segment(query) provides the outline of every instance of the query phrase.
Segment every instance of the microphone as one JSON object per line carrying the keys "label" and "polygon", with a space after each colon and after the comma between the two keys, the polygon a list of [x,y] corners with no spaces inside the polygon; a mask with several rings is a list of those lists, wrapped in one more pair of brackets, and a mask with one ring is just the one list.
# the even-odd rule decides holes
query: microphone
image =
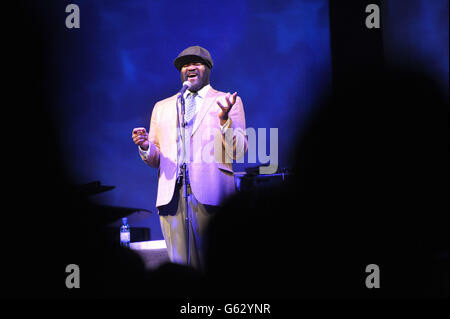
{"label": "microphone", "polygon": [[193,84],[189,81],[185,81],[184,83],[183,81],[183,86],[181,90],[180,91],[180,95],[183,95],[187,89],[189,89],[192,85]]}

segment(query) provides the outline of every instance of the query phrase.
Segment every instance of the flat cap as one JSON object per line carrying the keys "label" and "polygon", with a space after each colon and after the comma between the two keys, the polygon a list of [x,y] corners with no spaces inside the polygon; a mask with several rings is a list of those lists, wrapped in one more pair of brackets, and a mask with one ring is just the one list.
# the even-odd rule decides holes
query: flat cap
{"label": "flat cap", "polygon": [[202,47],[198,46],[192,46],[183,50],[177,57],[174,61],[175,67],[180,71],[183,65],[192,62],[196,62],[200,61],[204,63],[211,69],[213,66],[213,62],[210,54],[207,50]]}

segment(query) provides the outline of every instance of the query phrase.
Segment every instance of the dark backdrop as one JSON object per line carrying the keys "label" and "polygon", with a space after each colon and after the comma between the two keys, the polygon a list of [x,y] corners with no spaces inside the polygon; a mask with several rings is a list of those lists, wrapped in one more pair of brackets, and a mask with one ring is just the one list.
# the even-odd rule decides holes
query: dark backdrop
{"label": "dark backdrop", "polygon": [[[162,239],[155,206],[157,178],[157,170],[148,168],[140,159],[130,137],[132,127],[148,125],[154,103],[175,93],[180,87],[179,73],[173,65],[173,58],[188,45],[202,45],[210,51],[215,63],[211,76],[212,86],[221,91],[237,91],[243,99],[248,127],[279,129],[279,167],[291,167],[289,156],[310,111],[328,90],[337,71],[332,69],[346,64],[333,55],[330,38],[330,6],[328,1],[307,0],[287,1],[191,1],[187,7],[184,1],[145,1],[141,0],[119,1],[78,1],[25,1],[19,10],[11,11],[16,18],[13,27],[21,26],[27,37],[16,36],[7,51],[18,57],[22,72],[16,72],[19,86],[26,89],[33,67],[40,72],[35,81],[29,85],[36,89],[41,88],[47,92],[45,110],[54,120],[62,153],[61,162],[76,184],[98,180],[107,185],[115,185],[117,189],[96,197],[99,202],[111,205],[138,207],[155,211],[141,226],[151,227],[151,239]],[[380,41],[377,45],[383,60],[395,65],[406,64],[418,66],[430,73],[448,94],[448,1],[380,1],[382,12],[382,28],[378,31]],[[347,5],[355,28],[361,28],[358,36],[364,36],[366,12],[354,10],[356,2],[362,10],[371,1],[355,1],[340,5],[337,1],[331,1],[343,14]],[[81,29],[65,28],[65,7],[73,2],[79,6],[81,13]],[[24,89],[13,98],[21,116],[34,107],[33,96]],[[351,35],[339,34],[336,41],[346,41],[343,53],[363,52],[364,43]],[[364,63],[365,55],[352,54],[353,61]],[[32,130],[31,142],[38,143],[39,132]],[[237,172],[256,164],[234,165]],[[21,157],[18,145],[23,141],[12,141]],[[16,116],[14,124],[26,123]],[[20,97],[29,99],[21,104]],[[27,164],[31,171],[36,168]]]}
{"label": "dark backdrop", "polygon": [[[157,170],[149,168],[142,162],[130,137],[132,128],[139,126],[148,127],[154,103],[174,94],[181,87],[179,73],[173,65],[173,60],[186,46],[199,45],[209,49],[214,61],[211,77],[211,86],[222,91],[237,91],[242,98],[246,113],[247,127],[268,129],[279,128],[279,166],[289,166],[288,155],[306,115],[331,81],[331,70],[328,7],[328,1],[193,1],[187,8],[184,1],[132,1],[78,1],[81,13],[81,28],[69,30],[64,27],[66,0],[52,8],[52,27],[59,30],[58,41],[54,47],[55,57],[51,62],[57,66],[61,79],[57,112],[64,140],[64,157],[75,183],[84,183],[99,179],[104,184],[117,186],[114,191],[97,196],[97,200],[112,205],[138,207],[156,211]],[[151,228],[152,239],[162,239],[158,218],[155,213],[145,224]],[[241,171],[248,166],[254,166],[259,163],[235,165],[235,170]]]}

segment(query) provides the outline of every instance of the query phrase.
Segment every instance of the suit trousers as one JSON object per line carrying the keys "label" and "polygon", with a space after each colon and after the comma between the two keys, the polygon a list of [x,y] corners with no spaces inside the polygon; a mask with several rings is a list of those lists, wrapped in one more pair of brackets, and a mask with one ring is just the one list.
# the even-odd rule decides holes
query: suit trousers
{"label": "suit trousers", "polygon": [[206,228],[209,221],[217,209],[217,206],[204,205],[197,201],[188,184],[188,200],[189,210],[187,210],[185,201],[182,184],[177,182],[172,199],[167,205],[158,207],[162,232],[166,243],[169,257],[171,262],[182,264],[188,264],[187,247],[186,213],[190,213],[190,256],[191,266],[199,270],[203,270],[204,261],[203,261],[205,233]]}

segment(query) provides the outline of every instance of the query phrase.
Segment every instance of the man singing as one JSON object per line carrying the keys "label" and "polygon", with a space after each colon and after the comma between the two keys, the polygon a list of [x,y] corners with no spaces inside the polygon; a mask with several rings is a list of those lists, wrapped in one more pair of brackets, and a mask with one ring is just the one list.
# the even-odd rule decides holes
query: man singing
{"label": "man singing", "polygon": [[[189,81],[190,87],[183,95],[185,102],[185,139],[183,140],[181,117],[181,105],[177,94],[156,103],[152,112],[149,133],[143,128],[133,128],[132,136],[143,161],[152,167],[158,168],[158,190],[156,204],[160,217],[162,231],[171,262],[188,264],[186,214],[189,213],[190,227],[189,253],[191,266],[202,269],[202,247],[205,228],[216,207],[235,191],[235,187],[232,166],[232,161],[242,157],[247,149],[247,140],[245,134],[245,118],[243,104],[236,92],[232,94],[217,91],[210,86],[210,73],[213,66],[213,61],[209,52],[200,46],[191,46],[182,51],[175,60],[174,64],[181,74],[181,82]],[[183,180],[182,167],[184,162],[187,167],[188,210],[183,195]]]}

